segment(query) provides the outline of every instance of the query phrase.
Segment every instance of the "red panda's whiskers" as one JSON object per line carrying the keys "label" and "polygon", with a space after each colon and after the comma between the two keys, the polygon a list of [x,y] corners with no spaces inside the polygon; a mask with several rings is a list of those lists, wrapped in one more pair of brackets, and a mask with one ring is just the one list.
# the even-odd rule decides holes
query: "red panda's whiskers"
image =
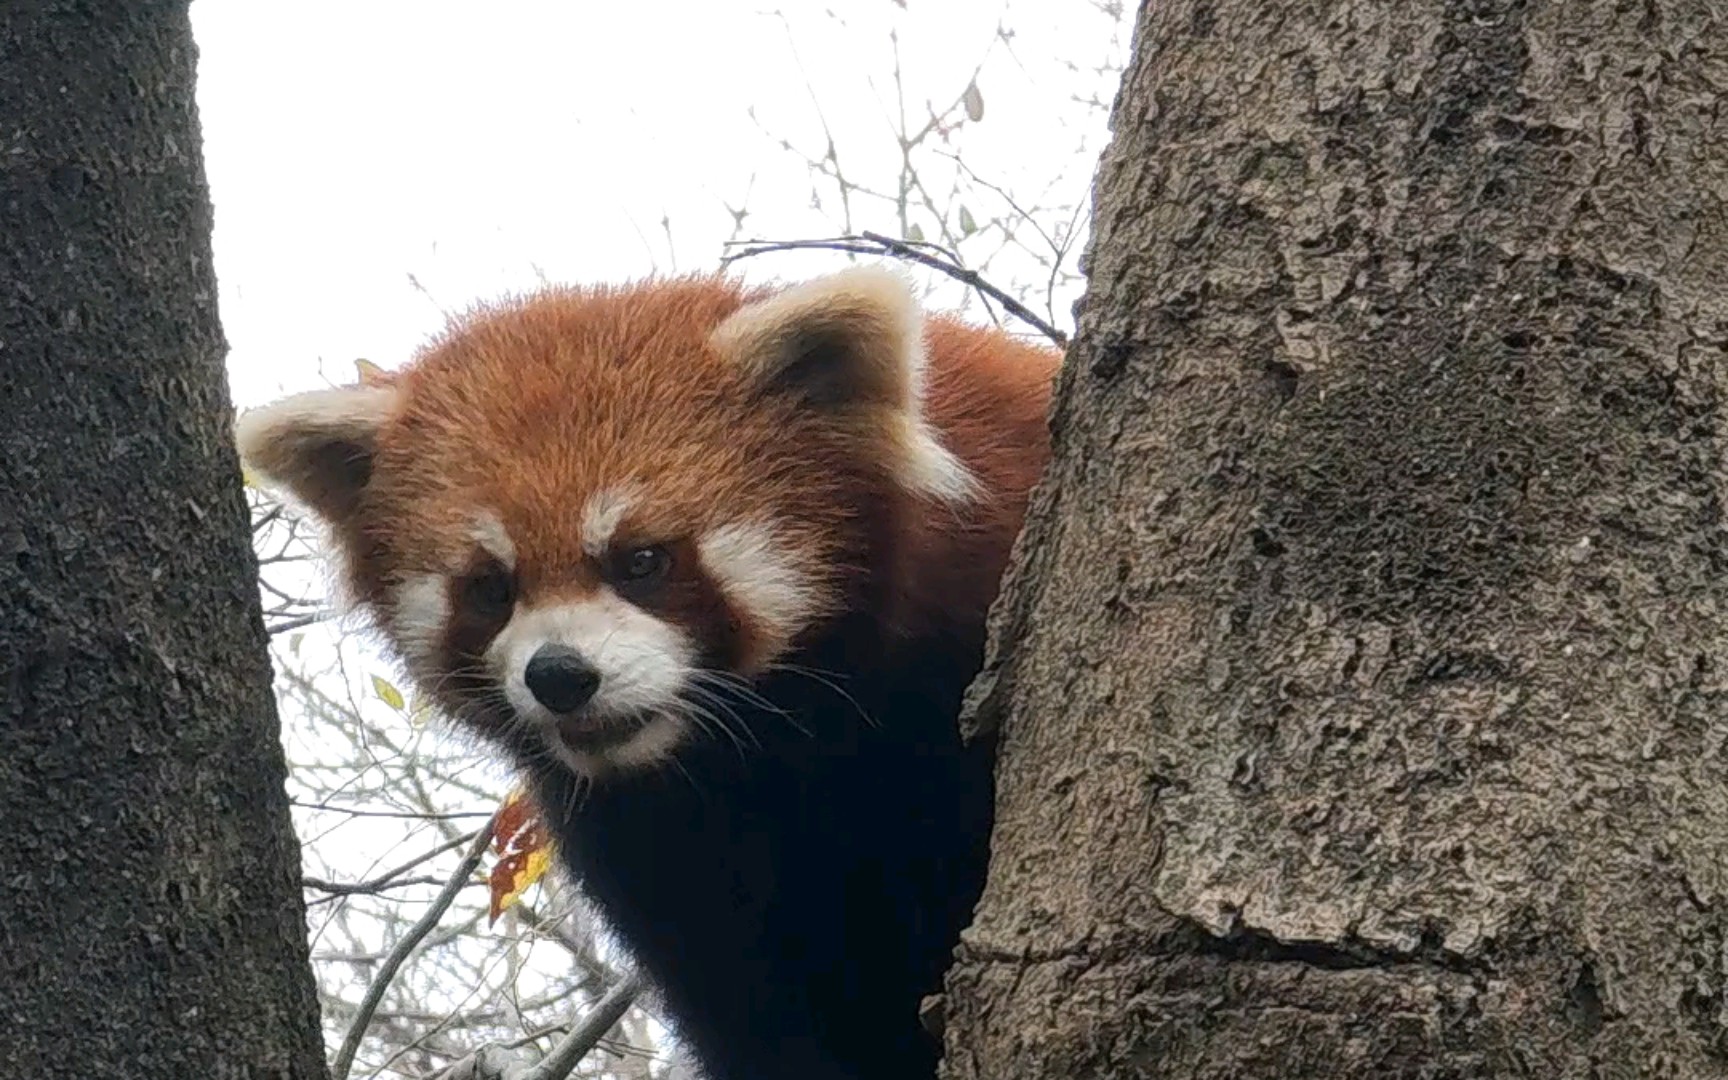
{"label": "red panda's whiskers", "polygon": [[770,665],[770,670],[777,670],[804,677],[832,691],[848,703],[868,727],[879,728],[880,724],[863,706],[854,696],[829,675],[839,673],[827,673],[822,670],[785,662],[778,662]]}
{"label": "red panda's whiskers", "polygon": [[564,816],[566,821],[573,819],[582,809],[592,788],[592,783],[587,775],[579,772],[573,774],[574,778],[564,810]]}
{"label": "red panda's whiskers", "polygon": [[[713,737],[716,731],[724,735],[737,751],[741,760],[745,757],[747,749],[744,742],[723,718],[699,703],[687,701],[682,704],[680,715],[692,723],[707,736]],[[760,744],[752,734],[751,741],[760,749]]]}
{"label": "red panda's whiskers", "polygon": [[686,700],[683,704],[692,716],[700,720],[710,721],[733,741],[742,754],[745,746],[734,730],[734,724],[743,730],[755,748],[760,749],[762,745],[755,733],[720,695],[693,681],[686,688],[686,694],[699,698],[694,701]]}
{"label": "red panda's whiskers", "polygon": [[694,679],[699,682],[704,681],[715,683],[739,696],[750,706],[785,716],[791,715],[786,709],[775,704],[758,692],[747,678],[732,672],[721,670],[704,670],[697,673]]}
{"label": "red panda's whiskers", "polygon": [[692,677],[692,688],[700,687],[703,691],[712,695],[716,693],[703,683],[717,686],[721,694],[729,693],[735,695],[747,706],[778,716],[807,738],[814,737],[813,732],[796,718],[792,712],[766,699],[744,677],[731,672],[715,670],[702,670]]}

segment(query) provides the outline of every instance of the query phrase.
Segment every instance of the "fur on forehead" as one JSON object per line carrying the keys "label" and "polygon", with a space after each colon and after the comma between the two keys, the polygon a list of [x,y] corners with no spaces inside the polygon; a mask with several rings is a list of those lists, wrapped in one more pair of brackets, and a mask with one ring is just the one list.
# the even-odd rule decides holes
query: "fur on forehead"
{"label": "fur on forehead", "polygon": [[907,491],[960,502],[973,495],[977,484],[963,465],[944,445],[922,417],[925,354],[922,315],[905,279],[882,267],[859,267],[818,278],[746,305],[724,321],[710,336],[710,345],[745,374],[759,392],[793,395],[814,409],[852,417],[887,441],[892,475]]}
{"label": "fur on forehead", "polygon": [[[283,488],[334,525],[353,524],[379,454],[402,458],[381,445],[387,424],[392,444],[403,441],[398,422],[411,415],[416,433],[398,449],[424,451],[427,442],[475,422],[471,410],[491,402],[488,441],[526,453],[529,444],[567,441],[580,421],[554,389],[575,384],[542,380],[553,400],[539,400],[525,380],[537,364],[560,366],[585,353],[604,365],[605,376],[592,386],[628,397],[617,402],[627,414],[664,406],[662,394],[644,395],[637,362],[618,367],[623,357],[689,357],[692,346],[741,377],[747,392],[777,398],[816,423],[831,422],[878,446],[891,480],[904,491],[945,500],[965,501],[977,486],[967,469],[943,444],[923,417],[923,323],[908,282],[890,270],[862,266],[768,293],[715,276],[587,289],[554,289],[516,301],[482,305],[434,342],[400,376],[368,381],[359,386],[301,394],[242,416],[235,431],[245,463],[268,485]],[[410,466],[422,481],[455,479],[428,472],[454,463],[441,453]],[[511,394],[495,394],[494,386],[513,386]]]}

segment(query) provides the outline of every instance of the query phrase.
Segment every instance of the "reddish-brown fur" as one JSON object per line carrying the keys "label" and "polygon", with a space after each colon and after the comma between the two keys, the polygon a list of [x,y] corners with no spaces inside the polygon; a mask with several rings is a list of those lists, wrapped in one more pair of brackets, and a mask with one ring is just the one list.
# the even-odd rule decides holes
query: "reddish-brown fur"
{"label": "reddish-brown fur", "polygon": [[1021,525],[1027,496],[1043,468],[1047,453],[1046,415],[1058,353],[944,316],[926,320],[926,343],[929,359],[925,413],[948,447],[973,471],[986,495],[977,505],[956,509],[921,501],[905,519],[899,560],[888,572],[896,584],[896,621],[913,634],[975,623],[994,598],[1010,547]]}
{"label": "reddish-brown fur", "polygon": [[1056,354],[943,316],[928,319],[925,416],[981,483],[982,497],[959,507],[898,491],[881,469],[872,431],[852,429],[791,400],[751,393],[740,372],[708,344],[709,335],[728,315],[759,295],[725,278],[705,277],[601,289],[548,291],[523,301],[480,308],[435,342],[398,379],[407,405],[380,434],[366,512],[350,545],[352,585],[362,599],[388,610],[390,582],[411,573],[441,571],[468,558],[475,507],[496,507],[519,553],[519,593],[539,599],[592,589],[576,519],[590,493],[630,482],[644,491],[639,511],[624,519],[620,540],[673,541],[755,513],[772,518],[833,592],[834,606],[870,605],[896,631],[913,634],[978,620],[992,597],[1031,488],[1044,462],[1045,415]]}

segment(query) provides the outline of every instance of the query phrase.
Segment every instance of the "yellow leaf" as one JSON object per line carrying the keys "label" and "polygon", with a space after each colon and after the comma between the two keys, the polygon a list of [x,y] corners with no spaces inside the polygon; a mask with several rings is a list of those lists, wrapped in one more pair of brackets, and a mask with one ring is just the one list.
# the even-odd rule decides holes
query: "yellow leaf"
{"label": "yellow leaf", "polygon": [[423,726],[430,717],[432,710],[432,703],[416,689],[410,696],[408,710],[410,721],[416,726]]}
{"label": "yellow leaf", "polygon": [[378,698],[397,711],[403,711],[406,707],[403,695],[392,683],[375,674],[371,677],[374,691]]}
{"label": "yellow leaf", "polygon": [[539,847],[526,852],[516,868],[511,883],[502,894],[494,897],[490,921],[495,921],[497,917],[517,902],[525,892],[542,878],[552,864],[552,850],[548,847]]}
{"label": "yellow leaf", "polygon": [[363,358],[356,358],[355,363],[359,384],[363,386],[373,386],[386,384],[390,379],[387,372],[376,364]]}

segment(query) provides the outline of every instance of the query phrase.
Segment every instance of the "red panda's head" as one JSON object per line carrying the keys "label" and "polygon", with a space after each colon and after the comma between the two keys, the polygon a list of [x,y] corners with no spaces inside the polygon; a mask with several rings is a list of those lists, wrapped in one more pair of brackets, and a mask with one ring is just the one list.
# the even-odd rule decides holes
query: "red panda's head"
{"label": "red panda's head", "polygon": [[654,764],[699,729],[712,681],[760,673],[864,588],[874,547],[899,499],[967,499],[974,480],[921,416],[922,329],[916,304],[902,280],[887,271],[860,268],[768,295],[749,295],[727,279],[701,278],[596,290],[556,290],[470,314],[398,376],[356,387],[305,393],[242,416],[236,432],[244,459],[257,475],[294,495],[329,526],[355,597],[369,610],[414,677],[449,710],[508,742],[543,746],[569,767],[587,775]]}

